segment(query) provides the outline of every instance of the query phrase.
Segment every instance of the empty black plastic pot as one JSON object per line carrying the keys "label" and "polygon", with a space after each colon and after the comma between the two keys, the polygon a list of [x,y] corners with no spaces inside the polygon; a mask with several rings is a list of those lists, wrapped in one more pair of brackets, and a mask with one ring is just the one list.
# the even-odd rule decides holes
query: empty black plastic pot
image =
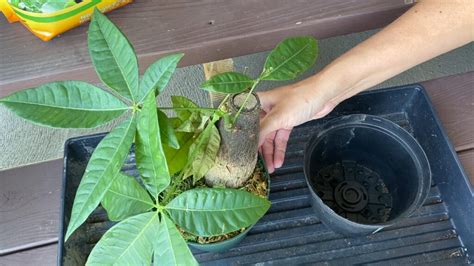
{"label": "empty black plastic pot", "polygon": [[305,151],[305,164],[304,168],[306,179],[312,195],[312,207],[324,224],[339,233],[350,236],[374,233],[394,224],[406,217],[422,205],[429,192],[431,180],[431,173],[428,161],[424,152],[415,139],[406,131],[391,121],[375,116],[358,114],[335,118],[327,123],[310,141]]}

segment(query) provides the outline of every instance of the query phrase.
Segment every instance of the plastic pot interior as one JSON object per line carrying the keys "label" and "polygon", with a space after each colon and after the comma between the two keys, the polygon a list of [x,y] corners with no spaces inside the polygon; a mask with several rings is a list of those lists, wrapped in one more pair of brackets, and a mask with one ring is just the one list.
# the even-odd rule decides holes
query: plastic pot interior
{"label": "plastic pot interior", "polygon": [[427,196],[430,188],[431,173],[427,158],[421,147],[411,135],[393,122],[376,116],[362,115],[351,115],[334,119],[327,123],[319,133],[310,140],[305,152],[305,174],[312,196],[312,205],[321,220],[329,227],[335,231],[346,235],[356,235],[372,233],[392,224],[409,215],[423,203]]}
{"label": "plastic pot interior", "polygon": [[[238,245],[245,237],[251,229],[254,226],[252,225],[245,230],[239,234],[231,238],[219,242],[204,244],[188,241],[188,245],[193,248],[204,251],[209,252],[223,252],[232,248]],[[262,158],[258,155],[257,164],[259,166],[263,169],[263,173],[264,177],[268,184],[267,195],[267,199],[270,192],[270,177],[268,171]]]}

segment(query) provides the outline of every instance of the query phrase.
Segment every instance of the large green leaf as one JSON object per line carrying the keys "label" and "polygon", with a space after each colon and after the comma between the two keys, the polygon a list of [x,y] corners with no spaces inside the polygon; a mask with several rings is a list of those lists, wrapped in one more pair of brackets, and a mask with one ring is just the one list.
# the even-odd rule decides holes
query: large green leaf
{"label": "large green leaf", "polygon": [[88,37],[88,42],[89,52],[96,71],[102,81],[111,88],[115,90],[121,95],[131,100],[136,101],[138,92],[139,78],[138,62],[132,46],[123,33],[109,20],[95,8],[89,28]]}
{"label": "large green leaf", "polygon": [[176,135],[179,145],[179,149],[175,149],[170,147],[164,146],[164,150],[166,159],[168,164],[169,170],[171,176],[181,171],[185,166],[188,160],[188,156],[190,147],[195,141],[194,134],[192,133],[181,132],[177,132]]}
{"label": "large green leaf", "polygon": [[154,204],[146,190],[140,185],[134,177],[126,175],[120,172],[119,172],[117,177],[112,183],[101,202],[102,206],[106,209],[108,217],[111,221],[121,221],[131,216],[145,212],[154,207]]}
{"label": "large green leaf", "polygon": [[90,128],[102,125],[116,118],[130,108],[111,94],[90,84],[79,81],[60,81],[45,84],[36,88],[24,90],[14,93],[0,100],[0,102],[17,115],[34,123],[49,126],[63,128]]}
{"label": "large green leaf", "polygon": [[135,119],[134,116],[123,122],[111,131],[99,144],[93,153],[89,161],[83,177],[77,190],[72,209],[71,215],[66,234],[66,240],[86,219],[89,215],[99,204],[107,191],[114,181],[122,166],[124,161],[129,153],[136,129]]}
{"label": "large green leaf", "polygon": [[152,195],[157,198],[159,193],[165,189],[170,184],[170,177],[161,141],[155,98],[154,92],[146,97],[142,108],[138,115],[136,143],[136,164],[141,176],[144,181],[145,185]]}
{"label": "large green leaf", "polygon": [[156,91],[156,95],[164,89],[168,83],[171,77],[175,70],[177,65],[180,60],[184,55],[183,53],[179,53],[166,56],[161,58],[150,66],[148,68],[145,72],[140,82],[139,100],[143,101],[147,94],[152,91]]}
{"label": "large green leaf", "polygon": [[234,94],[242,92],[251,87],[255,82],[254,80],[247,76],[243,74],[236,72],[228,72],[215,75],[210,79],[201,84],[201,88],[205,90],[213,92],[217,92],[229,94]]}
{"label": "large green leaf", "polygon": [[196,235],[203,236],[208,236],[221,235],[253,225],[263,216],[270,206],[270,201],[242,190],[230,189],[202,188],[204,189],[195,189],[186,191],[175,198],[166,206],[168,212],[176,223],[187,231]]}
{"label": "large green leaf", "polygon": [[159,223],[158,213],[154,212],[149,212],[130,217],[115,225],[104,234],[100,240],[95,246],[89,256],[86,265],[150,265],[152,257],[154,243],[157,239],[157,235]]}
{"label": "large green leaf", "polygon": [[154,259],[154,265],[198,265],[186,242],[183,238],[173,222],[167,215],[163,214],[161,218],[160,224],[158,228],[157,239],[155,240]]}
{"label": "large green leaf", "polygon": [[288,80],[293,79],[304,72],[314,64],[318,53],[317,41],[312,37],[292,37],[285,40],[278,44],[276,48],[272,50],[266,60],[263,71],[261,75],[261,80]]}
{"label": "large green leaf", "polygon": [[191,167],[191,171],[186,171],[185,177],[192,175],[193,177],[193,181],[195,182],[203,178],[214,164],[217,155],[219,150],[221,138],[218,130],[214,124],[209,124],[206,128],[199,136],[193,144],[191,145],[189,153],[190,155],[189,157],[192,161]]}
{"label": "large green leaf", "polygon": [[157,110],[158,120],[159,124],[161,139],[162,143],[166,146],[171,147],[175,149],[179,149],[179,143],[174,130],[172,123],[165,113],[158,109]]}

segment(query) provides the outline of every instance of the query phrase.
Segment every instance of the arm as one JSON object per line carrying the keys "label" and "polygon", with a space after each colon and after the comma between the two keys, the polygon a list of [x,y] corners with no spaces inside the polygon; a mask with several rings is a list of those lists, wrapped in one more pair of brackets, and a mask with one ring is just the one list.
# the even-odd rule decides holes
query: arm
{"label": "arm", "polygon": [[307,79],[291,85],[265,92],[259,93],[264,113],[261,121],[260,140],[261,149],[270,172],[282,165],[288,137],[293,127],[313,119],[321,118],[327,114],[338,104],[344,100],[358,93],[382,82],[416,65],[468,43],[474,40],[474,1],[470,0],[425,0],[417,4],[395,21],[384,29],[341,56],[315,75]]}

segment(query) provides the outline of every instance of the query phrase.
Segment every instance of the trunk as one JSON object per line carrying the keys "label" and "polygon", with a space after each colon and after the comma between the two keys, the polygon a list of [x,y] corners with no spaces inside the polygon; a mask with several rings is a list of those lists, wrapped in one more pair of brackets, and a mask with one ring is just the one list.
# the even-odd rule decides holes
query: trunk
{"label": "trunk", "polygon": [[[252,94],[237,120],[236,124],[231,128],[227,127],[222,118],[218,126],[221,137],[221,145],[217,156],[215,165],[210,169],[205,178],[208,185],[223,185],[227,187],[236,188],[240,187],[246,182],[253,172],[255,168],[257,159],[258,147],[259,117],[260,103],[256,94]],[[232,96],[230,100],[226,103],[227,110],[234,116],[242,105],[248,93],[243,93]]]}

